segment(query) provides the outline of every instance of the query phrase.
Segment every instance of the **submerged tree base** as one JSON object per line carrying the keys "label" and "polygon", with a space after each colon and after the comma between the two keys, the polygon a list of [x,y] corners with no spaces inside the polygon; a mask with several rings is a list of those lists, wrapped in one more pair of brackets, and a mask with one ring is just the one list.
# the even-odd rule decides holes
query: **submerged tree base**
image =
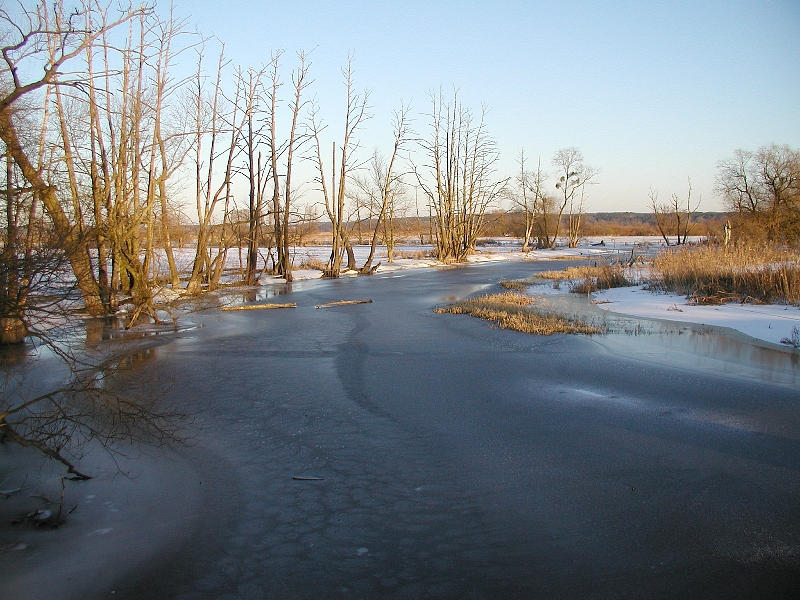
{"label": "submerged tree base", "polygon": [[441,314],[466,314],[496,323],[500,327],[537,335],[549,335],[557,333],[580,334],[597,334],[605,332],[601,329],[576,319],[571,319],[563,316],[536,311],[536,299],[516,292],[506,292],[498,294],[490,294],[465,300],[449,306],[437,308],[434,312]]}

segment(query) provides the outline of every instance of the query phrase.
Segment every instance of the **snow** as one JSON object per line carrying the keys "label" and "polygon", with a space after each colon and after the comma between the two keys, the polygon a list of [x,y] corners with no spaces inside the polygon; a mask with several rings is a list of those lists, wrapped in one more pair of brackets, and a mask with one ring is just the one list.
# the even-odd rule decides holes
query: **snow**
{"label": "snow", "polygon": [[674,294],[647,291],[642,285],[605,290],[592,294],[599,307],[605,310],[632,316],[726,327],[734,329],[744,334],[760,340],[780,345],[782,339],[791,338],[793,326],[800,329],[800,307],[784,305],[760,305],[731,303],[711,306],[695,305],[688,304],[686,297]]}
{"label": "snow", "polygon": [[[791,306],[726,304],[721,306],[694,306],[686,303],[686,298],[674,294],[654,293],[637,286],[609,290],[594,294],[601,309],[632,316],[728,327],[760,340],[780,345],[782,339],[791,338],[793,326],[800,328],[800,308]],[[638,255],[654,255],[665,244],[659,236],[621,236],[617,237],[591,237],[582,239],[578,248],[569,248],[563,245],[551,249],[534,249],[522,253],[520,240],[515,238],[494,238],[485,240],[485,245],[478,246],[476,253],[469,256],[466,262],[474,264],[508,261],[539,261],[566,258],[618,257],[626,259],[634,252]],[[312,280],[322,278],[321,270],[303,267],[306,262],[326,262],[330,255],[330,246],[319,245],[292,248],[294,267],[292,273],[294,281]],[[442,263],[433,258],[396,258],[389,264],[385,246],[378,246],[373,264],[381,263],[376,273],[390,274],[412,269],[441,267]],[[550,283],[537,285],[531,290],[539,295],[560,294],[569,287],[569,282],[562,282],[556,290]],[[430,245],[395,245],[396,254],[423,254],[433,249]],[[190,248],[176,249],[176,259],[180,269],[190,266],[194,250]],[[242,266],[243,256],[235,249],[228,251],[226,267],[234,270]],[[363,264],[369,253],[369,245],[353,245],[357,265]],[[284,281],[281,277],[264,276],[261,283]],[[344,271],[342,276],[356,276],[357,272]],[[267,249],[260,249],[260,256],[267,257]],[[641,281],[642,273],[638,273],[637,281]],[[689,241],[700,241],[696,236]],[[164,296],[170,291],[162,290]]]}

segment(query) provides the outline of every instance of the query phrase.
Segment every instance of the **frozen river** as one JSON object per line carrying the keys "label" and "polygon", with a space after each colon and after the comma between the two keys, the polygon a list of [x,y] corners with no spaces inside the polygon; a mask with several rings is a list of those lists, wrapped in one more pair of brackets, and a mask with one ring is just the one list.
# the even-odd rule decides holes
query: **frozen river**
{"label": "frozen river", "polygon": [[[141,533],[126,542],[131,551],[151,545],[132,570],[124,552],[105,556],[93,585],[64,586],[64,596],[109,598],[785,598],[800,586],[800,393],[796,355],[702,327],[650,324],[625,335],[536,337],[498,329],[470,317],[433,314],[432,307],[476,292],[496,290],[498,280],[524,277],[555,264],[510,262],[295,284],[288,297],[284,286],[269,288],[298,308],[278,311],[204,312],[195,317],[202,326],[155,347],[143,368],[148,378],[169,383],[169,399],[193,415],[193,443],[171,456],[156,494],[137,501]],[[371,298],[373,303],[315,310],[323,301]],[[75,559],[72,582],[96,569]],[[162,528],[170,533],[168,542],[147,532]]]}

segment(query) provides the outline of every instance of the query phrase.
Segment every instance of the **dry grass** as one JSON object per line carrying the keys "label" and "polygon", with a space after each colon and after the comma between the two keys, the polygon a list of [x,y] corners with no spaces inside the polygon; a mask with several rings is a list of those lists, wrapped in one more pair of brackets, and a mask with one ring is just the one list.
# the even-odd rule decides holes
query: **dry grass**
{"label": "dry grass", "polygon": [[415,259],[419,260],[422,259],[435,258],[436,254],[434,250],[427,250],[407,251],[397,250],[393,252],[393,259]]}
{"label": "dry grass", "polygon": [[569,290],[576,293],[587,293],[598,290],[634,285],[625,276],[623,267],[608,265],[592,266],[569,267],[563,270],[542,272],[534,275],[539,278],[552,279],[556,281],[567,280],[577,280]]}
{"label": "dry grass", "polygon": [[511,290],[523,292],[529,287],[530,287],[531,283],[525,280],[501,280],[498,284],[505,288]]}
{"label": "dry grass", "polygon": [[765,303],[784,303],[800,305],[800,254],[796,251],[759,247],[741,246],[727,249],[720,246],[699,246],[676,249],[662,254],[653,261],[651,287],[685,295],[698,304],[719,304],[731,301]]}
{"label": "dry grass", "polygon": [[534,277],[545,279],[562,280],[577,279],[581,279],[588,276],[592,276],[598,267],[590,266],[581,266],[577,267],[569,267],[565,269],[559,270],[544,271],[539,273],[534,274]]}
{"label": "dry grass", "polygon": [[592,334],[603,333],[600,329],[577,320],[572,320],[558,315],[540,313],[533,310],[536,299],[514,292],[505,292],[500,294],[491,294],[465,300],[452,305],[436,309],[435,312],[442,314],[466,314],[496,323],[500,327],[537,335],[550,335],[555,333],[586,334]]}
{"label": "dry grass", "polygon": [[302,269],[312,269],[319,270],[324,272],[327,268],[327,264],[315,258],[311,257],[307,257],[300,263],[299,268]]}

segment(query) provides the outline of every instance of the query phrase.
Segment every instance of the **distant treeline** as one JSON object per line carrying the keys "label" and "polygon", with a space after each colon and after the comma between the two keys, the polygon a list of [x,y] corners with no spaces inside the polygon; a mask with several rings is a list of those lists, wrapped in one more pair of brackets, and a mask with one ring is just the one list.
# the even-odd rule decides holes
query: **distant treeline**
{"label": "distant treeline", "polygon": [[[656,236],[660,235],[653,213],[625,212],[599,212],[584,214],[582,230],[584,236]],[[498,212],[486,214],[486,225],[482,235],[486,237],[502,237],[507,236],[520,237],[524,236],[524,214],[517,212]],[[721,212],[698,212],[692,216],[692,223],[689,234],[714,237],[721,236],[727,213]],[[422,237],[426,243],[430,240],[431,222],[427,217],[403,217],[394,219],[398,235],[408,238],[417,238]],[[357,242],[359,228],[366,234],[374,224],[365,219],[361,223],[361,229],[356,222],[352,227],[355,242]],[[315,224],[314,233],[327,235],[330,231],[330,223],[324,221]]]}

